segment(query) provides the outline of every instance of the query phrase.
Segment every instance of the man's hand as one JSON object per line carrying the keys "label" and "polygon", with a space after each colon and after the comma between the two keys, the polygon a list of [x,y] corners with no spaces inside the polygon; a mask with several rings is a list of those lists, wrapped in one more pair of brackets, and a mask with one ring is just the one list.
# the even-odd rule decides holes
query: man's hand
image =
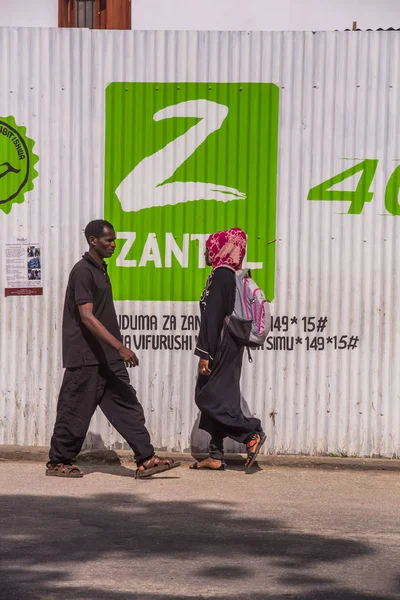
{"label": "man's hand", "polygon": [[131,350],[125,346],[121,346],[121,347],[118,351],[122,359],[128,368],[129,367],[135,367],[139,365],[139,361],[135,353]]}
{"label": "man's hand", "polygon": [[200,358],[199,365],[199,370],[200,374],[208,376],[211,374],[211,370],[209,368],[209,360],[201,359]]}

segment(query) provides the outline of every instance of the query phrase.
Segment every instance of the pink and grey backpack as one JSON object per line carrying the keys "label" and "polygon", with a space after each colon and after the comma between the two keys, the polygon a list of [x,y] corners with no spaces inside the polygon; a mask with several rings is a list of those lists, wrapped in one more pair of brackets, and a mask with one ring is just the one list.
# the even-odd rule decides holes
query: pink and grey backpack
{"label": "pink and grey backpack", "polygon": [[255,281],[251,278],[249,269],[243,269],[235,273],[236,283],[235,303],[233,313],[225,318],[226,325],[236,339],[249,348],[255,348],[263,346],[269,332],[271,319],[270,314],[269,304],[262,289],[258,287]]}

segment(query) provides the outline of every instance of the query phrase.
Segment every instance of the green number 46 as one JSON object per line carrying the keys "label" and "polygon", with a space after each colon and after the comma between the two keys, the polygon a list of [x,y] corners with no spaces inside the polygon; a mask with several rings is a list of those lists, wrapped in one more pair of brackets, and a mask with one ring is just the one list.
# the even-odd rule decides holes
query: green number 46
{"label": "green number 46", "polygon": [[[314,201],[333,201],[350,202],[348,214],[361,214],[365,203],[371,201],[373,197],[373,193],[370,188],[374,178],[378,163],[378,159],[366,159],[333,177],[310,189],[307,199]],[[400,216],[400,205],[398,201],[398,195],[400,187],[400,164],[394,171],[388,181],[386,186],[385,199],[385,208],[391,215]],[[361,173],[357,186],[354,190],[347,190],[341,191],[329,189],[332,187],[353,176],[358,173]]]}

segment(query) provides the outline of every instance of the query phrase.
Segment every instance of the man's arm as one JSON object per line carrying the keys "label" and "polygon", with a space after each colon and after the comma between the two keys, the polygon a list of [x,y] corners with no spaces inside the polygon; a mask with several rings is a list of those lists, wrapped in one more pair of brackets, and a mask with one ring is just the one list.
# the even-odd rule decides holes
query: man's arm
{"label": "man's arm", "polygon": [[139,362],[134,352],[126,347],[109,332],[104,326],[93,314],[93,303],[85,303],[78,306],[79,311],[82,323],[98,340],[116,349],[127,366],[132,367],[138,366]]}

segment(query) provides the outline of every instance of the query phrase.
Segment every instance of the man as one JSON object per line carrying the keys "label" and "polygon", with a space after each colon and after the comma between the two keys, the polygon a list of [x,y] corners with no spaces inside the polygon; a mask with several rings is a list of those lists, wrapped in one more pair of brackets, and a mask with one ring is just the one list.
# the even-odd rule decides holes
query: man
{"label": "man", "polygon": [[126,366],[137,367],[139,362],[134,352],[123,345],[113,302],[111,284],[104,259],[112,256],[116,247],[114,227],[108,222],[103,220],[90,221],[85,230],[85,235],[89,245],[89,250],[71,271],[65,297],[62,332],[63,365],[66,369],[59,396],[56,421],[51,442],[49,461],[46,466],[46,475],[65,477],[83,477],[83,472],[70,462],[80,451],[95,409],[98,405],[110,422],[123,437],[134,451],[138,477],[145,477],[177,467],[181,464],[169,458],[163,459],[155,455],[145,423],[143,409],[137,398],[135,390],[131,387]]}

